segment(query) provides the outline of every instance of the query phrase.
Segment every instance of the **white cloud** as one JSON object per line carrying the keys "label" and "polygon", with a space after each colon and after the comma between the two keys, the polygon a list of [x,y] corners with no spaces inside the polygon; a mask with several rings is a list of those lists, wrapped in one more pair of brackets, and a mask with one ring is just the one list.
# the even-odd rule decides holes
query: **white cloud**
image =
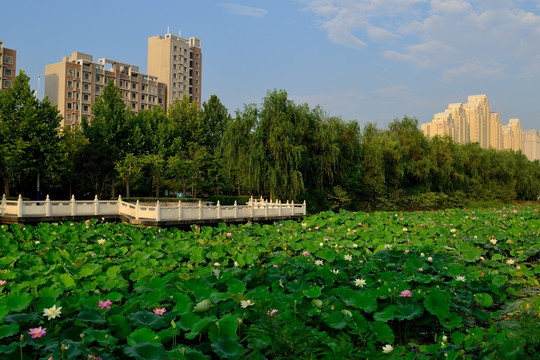
{"label": "white cloud", "polygon": [[264,9],[260,8],[246,6],[235,4],[225,3],[221,3],[220,6],[225,7],[229,13],[237,15],[241,15],[255,17],[263,17],[268,14],[268,11]]}
{"label": "white cloud", "polygon": [[[518,0],[296,0],[304,4],[304,11],[314,13],[331,42],[357,49],[366,48],[370,43],[380,43],[387,47],[381,51],[384,58],[408,63],[419,68],[433,67],[440,68],[445,80],[471,70],[476,74],[495,75],[505,71],[510,72],[520,71],[522,76],[528,71],[536,72],[534,62],[540,51],[540,8],[537,3]],[[478,69],[479,64],[485,64],[483,69]]]}
{"label": "white cloud", "polygon": [[444,71],[441,80],[448,82],[453,82],[460,83],[474,81],[495,80],[507,77],[504,72],[504,65],[500,64],[483,64],[466,64],[459,67]]}

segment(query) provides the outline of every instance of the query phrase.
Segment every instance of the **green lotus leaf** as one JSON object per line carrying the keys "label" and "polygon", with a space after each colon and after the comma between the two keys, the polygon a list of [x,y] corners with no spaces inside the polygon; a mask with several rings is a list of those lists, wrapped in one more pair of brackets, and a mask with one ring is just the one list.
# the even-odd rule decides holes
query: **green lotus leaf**
{"label": "green lotus leaf", "polygon": [[319,297],[323,288],[318,286],[314,286],[304,290],[303,292],[305,296],[311,299]]}
{"label": "green lotus leaf", "polygon": [[99,313],[95,310],[82,310],[77,316],[77,320],[78,320],[84,323],[89,323],[100,324],[105,323],[105,321],[101,315],[100,313]]}
{"label": "green lotus leaf", "polygon": [[159,338],[157,334],[157,333],[150,329],[145,327],[145,328],[136,329],[127,337],[127,341],[129,345],[134,345],[138,343],[144,342],[153,343],[159,344],[160,342]]}
{"label": "green lotus leaf", "polygon": [[59,280],[63,286],[67,289],[71,289],[76,287],[75,282],[73,278],[68,274],[64,273],[59,276]]}
{"label": "green lotus leaf", "polygon": [[490,294],[484,293],[476,293],[478,294],[474,294],[474,297],[476,302],[479,306],[486,307],[490,307],[493,303],[493,299]]}
{"label": "green lotus leaf", "polygon": [[501,286],[504,285],[507,279],[507,277],[503,275],[497,275],[493,277],[492,282],[493,284],[497,286]]}
{"label": "green lotus leaf", "polygon": [[429,294],[425,297],[423,302],[425,307],[431,314],[435,315],[441,319],[446,318],[450,316],[449,312],[450,308],[449,298],[447,294],[435,288],[432,288]]}
{"label": "green lotus leaf", "polygon": [[19,347],[19,343],[17,342],[12,342],[11,344],[7,345],[0,345],[0,354],[14,354],[15,352]]}
{"label": "green lotus leaf", "polygon": [[[209,356],[204,354],[198,350],[186,346],[184,347],[183,347],[179,350],[183,356],[183,359],[188,360],[209,360],[212,358]],[[173,358],[178,355],[178,350],[174,351],[169,352],[169,358]]]}
{"label": "green lotus leaf", "polygon": [[238,321],[238,317],[233,314],[227,314],[214,324],[211,324],[208,333],[209,337],[212,342],[217,340],[218,337],[223,336],[227,336],[234,339],[238,339],[239,337],[237,333],[239,324]]}
{"label": "green lotus leaf", "polygon": [[412,304],[407,304],[405,305],[400,305],[396,307],[394,314],[396,319],[400,320],[410,320],[423,314],[423,310],[420,306]]}
{"label": "green lotus leaf", "polygon": [[157,344],[146,342],[141,342],[125,348],[124,353],[129,356],[138,360],[161,360],[166,359],[166,355],[165,350],[161,344]]}
{"label": "green lotus leaf", "polygon": [[120,314],[114,314],[107,317],[108,322],[112,333],[118,338],[124,338],[128,336],[131,332],[131,328],[128,319],[124,315]]}
{"label": "green lotus leaf", "polygon": [[182,315],[191,311],[193,307],[193,303],[191,299],[188,295],[181,293],[176,293],[173,295],[173,299],[176,305],[174,306],[173,310],[177,312],[181,315]]}
{"label": "green lotus leaf", "polygon": [[339,311],[333,311],[325,320],[326,323],[332,328],[337,329],[339,330],[344,328],[347,326],[347,322],[345,320],[343,313]]}
{"label": "green lotus leaf", "polygon": [[25,310],[30,304],[32,300],[32,296],[27,293],[22,293],[12,292],[7,295],[2,301],[6,307],[9,312],[19,312]]}
{"label": "green lotus leaf", "polygon": [[204,318],[200,318],[200,317],[192,313],[183,316],[177,323],[180,328],[188,332],[185,336],[188,339],[193,339],[211,323],[217,321],[217,318],[214,316],[209,316]]}
{"label": "green lotus leaf", "polygon": [[100,272],[101,272],[102,266],[98,264],[92,263],[88,264],[85,264],[81,269],[78,274],[80,278],[86,277],[87,276],[94,275]]}
{"label": "green lotus leaf", "polygon": [[393,305],[389,305],[381,312],[374,313],[373,316],[374,320],[377,321],[386,322],[393,319],[394,317],[394,312],[396,307]]}
{"label": "green lotus leaf", "polygon": [[377,341],[386,344],[392,344],[394,341],[394,334],[392,330],[386,323],[376,321],[370,324],[371,329],[375,335]]}
{"label": "green lotus leaf", "polygon": [[11,336],[18,333],[19,331],[19,326],[17,323],[14,323],[6,325],[1,325],[0,328],[0,339]]}
{"label": "green lotus leaf", "polygon": [[241,294],[245,292],[246,288],[246,283],[241,281],[238,278],[234,278],[230,280],[227,283],[228,292],[232,294]]}
{"label": "green lotus leaf", "polygon": [[228,336],[220,336],[216,341],[211,344],[213,350],[220,358],[227,359],[240,359],[246,350],[239,344],[237,340]]}
{"label": "green lotus leaf", "polygon": [[141,311],[139,312],[133,313],[129,315],[129,319],[133,321],[136,325],[141,325],[144,327],[149,327],[153,329],[160,328],[164,327],[167,322],[162,316],[157,315],[152,312],[146,311]]}

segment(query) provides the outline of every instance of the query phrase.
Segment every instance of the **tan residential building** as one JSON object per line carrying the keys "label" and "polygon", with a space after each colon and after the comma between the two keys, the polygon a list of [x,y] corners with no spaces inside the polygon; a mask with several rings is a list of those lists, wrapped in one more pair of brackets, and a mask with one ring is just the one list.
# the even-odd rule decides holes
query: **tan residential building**
{"label": "tan residential building", "polygon": [[59,63],[47,65],[45,69],[45,94],[53,105],[57,105],[59,110],[63,117],[62,125],[70,127],[75,124],[80,123],[83,117],[91,120],[92,112],[92,106],[97,98],[101,95],[104,87],[110,81],[121,90],[123,101],[132,112],[136,113],[140,110],[147,109],[158,106],[166,110],[167,88],[165,84],[158,82],[157,77],[141,73],[137,66],[103,58],[94,63],[93,56],[78,52],[74,52],[68,57],[64,57]]}
{"label": "tan residential building", "polygon": [[11,86],[13,83],[17,74],[16,73],[16,51],[4,47],[4,42],[0,39],[0,90],[4,90]]}
{"label": "tan residential building", "polygon": [[489,138],[488,147],[498,150],[502,150],[503,146],[502,141],[503,141],[502,134],[502,125],[500,117],[498,113],[494,112],[490,114],[490,123],[488,128],[489,130]]}
{"label": "tan residential building", "polygon": [[[523,137],[521,124],[519,119],[510,119],[509,122],[508,126],[512,128],[512,144],[510,148],[515,151],[523,150],[522,149],[522,141]],[[508,149],[508,146],[504,148]]]}
{"label": "tan residential building", "polygon": [[447,111],[451,113],[454,120],[455,131],[455,135],[453,138],[455,142],[465,144],[469,142],[470,136],[470,129],[465,111],[464,105],[460,103],[453,103],[449,105]]}
{"label": "tan residential building", "polygon": [[503,143],[503,149],[506,150],[512,150],[514,145],[513,143],[514,139],[513,128],[509,125],[504,125],[503,127],[502,125]]}
{"label": "tan residential building", "polygon": [[473,95],[468,97],[468,102],[464,105],[466,117],[467,117],[470,128],[470,142],[478,142],[482,148],[488,148],[488,138],[489,130],[488,130],[490,115],[490,105],[486,95]]}
{"label": "tan residential building", "polygon": [[523,132],[523,152],[530,161],[540,160],[540,131],[536,130],[528,130]]}
{"label": "tan residential building", "polygon": [[167,104],[173,104],[176,99],[181,100],[186,93],[189,97],[201,107],[201,96],[202,62],[201,43],[200,39],[193,37],[188,39],[168,33],[163,36],[159,35],[148,38],[148,73],[156,76],[159,80],[167,85],[168,93]]}

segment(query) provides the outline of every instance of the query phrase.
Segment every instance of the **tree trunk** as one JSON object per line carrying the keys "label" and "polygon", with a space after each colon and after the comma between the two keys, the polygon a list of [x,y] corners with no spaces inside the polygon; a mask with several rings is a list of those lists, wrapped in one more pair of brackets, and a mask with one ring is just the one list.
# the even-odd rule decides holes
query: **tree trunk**
{"label": "tree trunk", "polygon": [[3,179],[4,181],[4,193],[6,197],[9,197],[9,179],[7,175],[4,175]]}
{"label": "tree trunk", "polygon": [[111,198],[115,198],[116,197],[115,182],[114,174],[113,176],[111,186]]}
{"label": "tree trunk", "polygon": [[130,188],[129,181],[126,180],[126,198],[130,198]]}

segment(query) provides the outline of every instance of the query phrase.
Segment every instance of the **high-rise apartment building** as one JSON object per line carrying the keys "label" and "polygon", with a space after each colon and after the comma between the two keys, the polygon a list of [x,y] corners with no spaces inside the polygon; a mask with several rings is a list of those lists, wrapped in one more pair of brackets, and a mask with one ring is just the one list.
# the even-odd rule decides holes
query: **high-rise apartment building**
{"label": "high-rise apartment building", "polygon": [[168,93],[168,104],[173,104],[176,99],[181,100],[186,93],[189,97],[201,107],[202,52],[200,39],[193,37],[188,39],[168,33],[163,36],[153,36],[148,39],[148,73],[156,76],[159,80],[167,85]]}
{"label": "high-rise apartment building", "polygon": [[499,150],[503,148],[503,137],[501,121],[499,114],[495,112],[491,112],[490,104],[486,95],[473,95],[468,97],[468,102],[464,104],[460,103],[454,103],[450,104],[444,113],[439,113],[434,115],[434,119],[431,123],[421,124],[421,129],[428,138],[437,135],[447,135],[452,137],[455,142],[463,144],[471,142],[478,142],[482,148],[491,148]]}
{"label": "high-rise apartment building", "polygon": [[536,160],[540,160],[540,131],[536,130],[528,130],[523,132],[523,152],[527,157],[528,159],[532,161]]}
{"label": "high-rise apartment building", "polygon": [[16,76],[16,51],[4,47],[4,42],[0,39],[0,90],[4,90],[11,86]]}
{"label": "high-rise apartment building", "polygon": [[63,117],[63,126],[70,127],[74,124],[79,123],[85,117],[90,120],[92,113],[92,107],[97,97],[101,95],[104,87],[110,81],[121,90],[123,101],[131,111],[135,113],[144,109],[149,109],[155,106],[162,107],[165,111],[167,100],[167,88],[165,84],[158,81],[158,77],[140,73],[138,66],[136,66],[103,58],[94,63],[93,56],[74,51],[69,57],[64,57],[59,63],[47,65],[45,69],[45,94],[53,105],[57,105],[59,110]]}
{"label": "high-rise apartment building", "polygon": [[502,125],[500,117],[498,113],[492,112],[490,115],[490,120],[488,129],[489,129],[488,147],[498,150],[502,150],[503,148]]}
{"label": "high-rise apartment building", "polygon": [[522,149],[522,139],[523,137],[521,124],[519,119],[510,119],[509,122],[508,126],[511,127],[512,131],[512,137],[513,135],[511,149],[515,151],[523,150]]}

